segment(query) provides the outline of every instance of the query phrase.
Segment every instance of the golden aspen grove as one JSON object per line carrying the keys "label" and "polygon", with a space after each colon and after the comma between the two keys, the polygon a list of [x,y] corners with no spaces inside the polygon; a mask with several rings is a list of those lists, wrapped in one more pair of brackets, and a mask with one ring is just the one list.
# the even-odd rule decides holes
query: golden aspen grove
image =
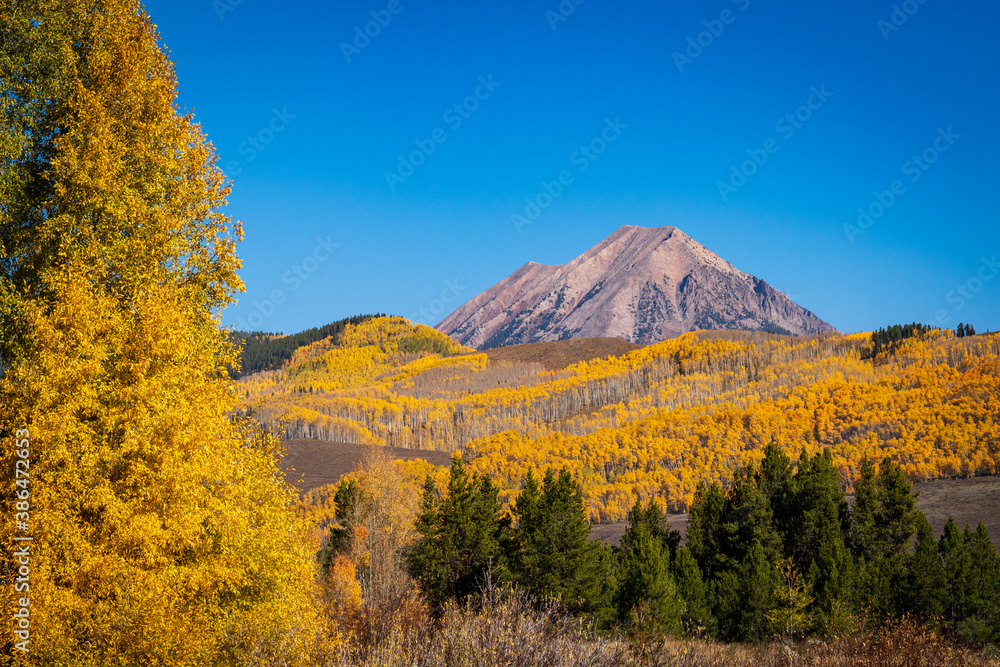
{"label": "golden aspen grove", "polygon": [[[800,338],[736,332],[696,332],[615,357],[582,362],[551,372],[531,363],[490,362],[486,354],[461,350],[442,334],[399,318],[374,318],[349,327],[337,346],[326,340],[299,349],[284,367],[245,378],[241,383],[247,403],[275,427],[284,415],[287,436],[459,452],[472,471],[491,475],[501,486],[501,497],[512,500],[528,468],[567,467],[582,482],[591,521],[621,521],[637,499],[658,498],[669,510],[686,511],[698,482],[725,482],[736,469],[761,458],[765,446],[773,442],[793,456],[830,449],[844,486],[850,488],[858,477],[861,461],[890,455],[912,480],[997,473],[1000,462],[1000,434],[995,418],[1000,408],[1000,337],[989,335],[960,338],[940,329],[873,355],[871,335],[861,334]],[[417,480],[427,472],[425,463],[400,463]]]}

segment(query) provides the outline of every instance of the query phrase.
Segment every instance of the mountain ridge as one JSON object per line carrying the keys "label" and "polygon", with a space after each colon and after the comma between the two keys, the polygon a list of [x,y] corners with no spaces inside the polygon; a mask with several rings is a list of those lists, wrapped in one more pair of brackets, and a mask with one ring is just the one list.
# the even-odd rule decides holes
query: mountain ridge
{"label": "mountain ridge", "polygon": [[833,333],[836,329],[762,280],[740,270],[674,226],[650,228],[625,225],[582,254],[562,265],[546,265],[531,260],[445,318],[436,328],[464,344],[483,350],[509,344],[549,341],[583,337],[617,337],[637,344],[647,344],[699,329],[729,329],[764,330],[797,335]]}

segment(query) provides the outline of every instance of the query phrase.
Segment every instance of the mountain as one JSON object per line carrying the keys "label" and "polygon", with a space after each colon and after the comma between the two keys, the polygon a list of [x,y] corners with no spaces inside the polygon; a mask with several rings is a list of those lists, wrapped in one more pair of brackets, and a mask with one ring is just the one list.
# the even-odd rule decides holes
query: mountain
{"label": "mountain", "polygon": [[834,328],[762,280],[740,270],[674,227],[648,228],[625,225],[594,247],[565,265],[551,266],[529,262],[499,283],[467,302],[435,327],[465,345],[483,350],[503,345],[586,337],[618,337],[638,344],[648,344],[698,329],[766,330],[784,334],[807,335],[834,332]]}

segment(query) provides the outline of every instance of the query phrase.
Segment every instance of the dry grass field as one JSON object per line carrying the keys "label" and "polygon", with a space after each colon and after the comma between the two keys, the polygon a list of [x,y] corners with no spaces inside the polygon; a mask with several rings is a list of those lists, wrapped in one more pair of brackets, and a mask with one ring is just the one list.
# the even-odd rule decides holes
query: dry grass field
{"label": "dry grass field", "polygon": [[490,349],[486,353],[491,362],[540,363],[549,371],[563,369],[575,363],[612,356],[619,356],[642,347],[643,346],[617,338],[581,338],[561,341],[530,343]]}
{"label": "dry grass field", "polygon": [[[325,485],[337,483],[342,476],[354,470],[357,464],[363,459],[368,446],[309,439],[297,439],[284,442],[287,449],[282,459],[282,467],[287,480],[302,492]],[[435,465],[450,465],[450,453],[396,448],[386,448],[387,454],[394,460],[424,459]]]}
{"label": "dry grass field", "polygon": [[940,536],[949,515],[953,516],[960,527],[968,525],[975,529],[981,519],[993,541],[1000,549],[1000,475],[965,479],[941,479],[915,484],[913,489],[920,493],[917,505],[926,515],[937,536]]}

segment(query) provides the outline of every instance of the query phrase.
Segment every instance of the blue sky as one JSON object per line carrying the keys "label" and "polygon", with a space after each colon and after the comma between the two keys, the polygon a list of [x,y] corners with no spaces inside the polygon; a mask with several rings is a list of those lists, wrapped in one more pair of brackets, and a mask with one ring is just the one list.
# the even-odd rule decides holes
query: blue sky
{"label": "blue sky", "polygon": [[182,105],[193,110],[220,153],[220,163],[234,183],[228,212],[243,221],[247,238],[240,248],[247,291],[224,315],[225,323],[289,333],[365,311],[423,317],[429,325],[530,260],[551,264],[567,262],[625,224],[678,227],[746,272],[758,275],[843,331],[859,331],[903,321],[973,322],[979,331],[1000,329],[1000,235],[997,208],[1000,144],[1000,43],[994,36],[1000,5],[982,0],[812,3],[758,0],[716,0],[694,3],[623,0],[548,1],[350,0],[340,2],[244,0],[153,0],[145,2],[177,67]]}

